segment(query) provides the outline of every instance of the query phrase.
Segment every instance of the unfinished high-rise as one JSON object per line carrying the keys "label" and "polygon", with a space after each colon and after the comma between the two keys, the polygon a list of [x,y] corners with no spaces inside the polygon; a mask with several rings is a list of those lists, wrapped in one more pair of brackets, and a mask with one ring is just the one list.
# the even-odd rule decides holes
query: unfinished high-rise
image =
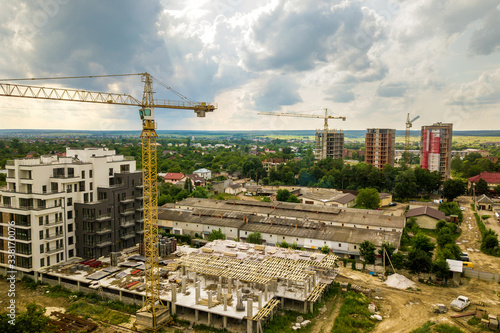
{"label": "unfinished high-rise", "polygon": [[316,160],[324,159],[328,157],[332,157],[334,159],[343,158],[344,142],[344,133],[340,130],[316,130],[315,150],[314,152]]}
{"label": "unfinished high-rise", "polygon": [[430,171],[438,171],[441,173],[443,181],[450,178],[451,168],[452,133],[453,124],[449,123],[443,123],[439,122],[429,126],[422,126],[421,133],[421,167]]}
{"label": "unfinished high-rise", "polygon": [[394,167],[395,149],[395,143],[396,129],[367,129],[365,141],[366,152],[365,157],[365,163],[372,165],[380,170],[386,163]]}

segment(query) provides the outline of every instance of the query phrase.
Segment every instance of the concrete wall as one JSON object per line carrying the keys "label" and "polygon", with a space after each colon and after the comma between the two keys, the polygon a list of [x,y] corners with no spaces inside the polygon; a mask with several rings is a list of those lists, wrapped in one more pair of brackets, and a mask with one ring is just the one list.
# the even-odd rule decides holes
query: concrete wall
{"label": "concrete wall", "polygon": [[418,226],[421,228],[428,229],[436,229],[436,224],[438,221],[437,219],[424,215],[416,217]]}

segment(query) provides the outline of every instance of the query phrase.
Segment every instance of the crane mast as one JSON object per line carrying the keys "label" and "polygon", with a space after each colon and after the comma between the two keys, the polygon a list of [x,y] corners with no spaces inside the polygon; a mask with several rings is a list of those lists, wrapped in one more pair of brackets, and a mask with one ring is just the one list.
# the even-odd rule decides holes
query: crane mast
{"label": "crane mast", "polygon": [[410,134],[410,129],[412,126],[413,122],[420,118],[420,116],[418,115],[412,119],[410,121],[410,115],[408,112],[407,117],[406,125],[405,138],[405,145],[404,160],[404,164],[407,165],[409,164],[409,150],[410,142],[409,144]]}
{"label": "crane mast", "polygon": [[[217,107],[216,105],[190,101],[185,97],[174,91],[185,100],[180,101],[154,100],[153,76],[148,73],[139,74],[131,74],[46,78],[12,79],[4,79],[0,81],[44,80],[53,79],[68,79],[141,75],[141,80],[144,84],[143,96],[141,101],[127,94],[107,93],[63,88],[55,88],[41,87],[0,82],[0,96],[93,103],[135,106],[140,106],[139,114],[142,122],[141,140],[142,144],[143,207],[144,215],[145,272],[146,296],[142,307],[137,313],[136,322],[149,328],[156,332],[161,325],[168,317],[168,311],[161,301],[159,293],[159,272],[158,231],[158,212],[157,205],[158,201],[157,181],[157,157],[156,146],[157,136],[154,115],[155,108],[183,109],[192,110],[200,117],[204,117],[206,113],[214,111]],[[164,85],[168,90],[174,90],[169,87]]]}

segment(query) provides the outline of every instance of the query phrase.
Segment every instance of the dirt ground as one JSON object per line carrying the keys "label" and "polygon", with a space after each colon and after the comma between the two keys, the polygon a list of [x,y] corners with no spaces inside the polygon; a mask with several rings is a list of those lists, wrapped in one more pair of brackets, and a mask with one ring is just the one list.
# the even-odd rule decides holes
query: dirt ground
{"label": "dirt ground", "polygon": [[[408,332],[421,326],[429,320],[441,323],[447,323],[457,326],[449,316],[457,313],[451,310],[444,314],[435,314],[431,312],[432,305],[436,303],[443,303],[448,307],[452,300],[461,295],[467,296],[473,301],[481,301],[485,303],[484,309],[491,313],[500,314],[500,285],[496,283],[464,278],[462,286],[455,288],[446,288],[426,285],[416,282],[419,291],[400,290],[385,286],[379,277],[374,277],[364,273],[343,267],[336,281],[343,282],[348,282],[372,289],[381,288],[381,299],[377,300],[373,298],[373,302],[378,306],[384,319],[375,328],[374,333],[393,332]],[[477,306],[471,305],[469,309],[474,310]]]}
{"label": "dirt ground", "polygon": [[[469,254],[470,261],[474,264],[474,269],[487,272],[496,273],[500,273],[500,258],[486,255],[480,252],[481,235],[479,230],[472,210],[470,204],[473,202],[471,197],[461,197],[458,199],[460,206],[464,208],[463,213],[464,218],[461,226],[462,232],[461,236],[457,240],[456,244],[460,246],[461,249]],[[500,223],[496,222],[491,217],[485,224],[486,228],[491,228],[500,234]],[[492,215],[492,212],[480,211],[479,210],[478,215]]]}

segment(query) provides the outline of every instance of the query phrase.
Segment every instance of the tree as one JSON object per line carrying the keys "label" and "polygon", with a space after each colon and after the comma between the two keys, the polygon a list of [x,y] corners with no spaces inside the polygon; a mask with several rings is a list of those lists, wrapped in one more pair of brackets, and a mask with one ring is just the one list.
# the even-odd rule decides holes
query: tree
{"label": "tree", "polygon": [[192,191],[193,193],[193,186],[191,181],[188,177],[187,179],[186,177],[184,185],[184,190],[185,190],[190,194]]}
{"label": "tree", "polygon": [[454,200],[457,197],[466,193],[466,186],[465,182],[459,179],[451,179],[451,178],[446,180],[443,184],[443,196],[450,202]]}
{"label": "tree", "polygon": [[260,244],[262,243],[262,236],[260,232],[252,232],[252,233],[248,235],[247,240],[246,238],[247,243]]}
{"label": "tree", "polygon": [[432,267],[432,260],[431,256],[426,252],[422,250],[417,248],[413,248],[409,253],[407,259],[407,266],[411,273],[426,273],[431,271]]}
{"label": "tree", "polygon": [[455,215],[457,215],[460,222],[463,220],[463,214],[458,203],[456,202],[442,202],[437,209],[445,213],[446,216]]}
{"label": "tree", "polygon": [[367,188],[359,190],[356,200],[356,205],[368,209],[375,209],[379,208],[380,204],[380,196],[378,191],[374,188]]}
{"label": "tree", "polygon": [[401,199],[405,200],[409,198],[415,197],[417,193],[417,185],[415,176],[412,169],[408,169],[399,173],[395,181],[396,183],[394,188],[394,192],[395,196]]}
{"label": "tree", "polygon": [[296,195],[292,194],[291,194],[286,201],[288,202],[295,203],[299,203],[301,202],[300,199],[298,199]]}
{"label": "tree", "polygon": [[209,197],[209,193],[205,187],[200,186],[196,188],[197,189],[193,191],[190,196],[196,198],[207,198]]}
{"label": "tree", "polygon": [[431,252],[435,249],[435,245],[428,236],[421,232],[419,232],[413,237],[412,241],[412,245],[413,249],[417,249],[422,251],[426,253],[427,254],[431,255]]}
{"label": "tree", "polygon": [[438,259],[433,263],[432,267],[432,271],[438,278],[445,279],[449,276],[449,265],[446,261],[445,259]]}
{"label": "tree", "polygon": [[386,257],[389,259],[391,259],[396,249],[396,247],[395,245],[391,243],[383,242],[381,248],[376,252],[380,255],[383,256],[383,249],[385,248],[386,253]]}
{"label": "tree", "polygon": [[7,313],[0,314],[0,331],[5,333],[16,332],[27,332],[40,333],[55,332],[48,325],[50,319],[44,315],[45,312],[45,308],[33,302],[26,305],[26,311],[18,313],[15,320],[15,325],[11,325],[9,322],[10,318],[8,317]]}
{"label": "tree", "polygon": [[276,196],[276,200],[286,202],[290,196],[290,192],[286,189],[279,189],[277,192]]}
{"label": "tree", "polygon": [[400,269],[404,268],[406,260],[406,258],[404,254],[400,251],[393,254],[391,260],[392,263],[394,268],[396,269]]}
{"label": "tree", "polygon": [[474,191],[475,189],[476,194],[484,194],[488,192],[489,192],[488,183],[482,178],[480,178],[476,183],[474,186]]}
{"label": "tree", "polygon": [[327,254],[331,251],[330,250],[329,246],[325,245],[323,247],[322,246],[320,250],[323,254]]}
{"label": "tree", "polygon": [[263,202],[271,202],[271,199],[268,197],[261,197],[260,201]]}
{"label": "tree", "polygon": [[461,250],[459,246],[453,243],[448,243],[438,253],[438,257],[445,259],[460,260],[461,252]]}
{"label": "tree", "polygon": [[500,184],[494,187],[494,192],[498,195],[500,195]]}
{"label": "tree", "polygon": [[374,264],[375,262],[376,257],[375,252],[375,246],[372,242],[365,240],[360,244],[359,249],[360,256],[362,256],[367,263],[370,264]]}
{"label": "tree", "polygon": [[224,240],[226,239],[226,235],[223,233],[222,232],[220,228],[217,230],[213,230],[209,233],[208,238],[209,241],[219,240]]}
{"label": "tree", "polygon": [[436,241],[439,247],[442,248],[447,244],[453,244],[454,241],[453,232],[451,229],[445,226],[439,230],[438,237],[437,235]]}

